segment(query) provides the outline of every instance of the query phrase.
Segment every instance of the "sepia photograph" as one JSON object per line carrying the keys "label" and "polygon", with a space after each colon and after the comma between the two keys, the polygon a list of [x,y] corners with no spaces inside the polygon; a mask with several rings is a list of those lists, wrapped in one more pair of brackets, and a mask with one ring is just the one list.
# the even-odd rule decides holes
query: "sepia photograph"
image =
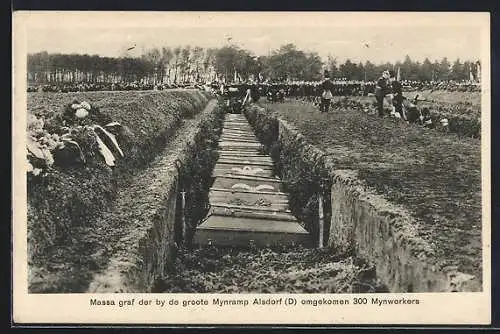
{"label": "sepia photograph", "polygon": [[[444,309],[453,305],[423,302],[424,296],[479,296],[477,319],[489,319],[490,270],[489,67],[489,15],[484,13],[212,12],[20,12],[14,14],[14,91],[13,130],[14,284],[26,298],[82,298],[86,312],[142,306],[142,314],[157,294],[180,297],[156,299],[156,308],[178,305],[186,312],[202,312],[204,308],[255,307],[282,307],[287,313],[346,306],[356,314],[353,303],[381,307]],[[474,306],[459,312],[476,312]],[[43,302],[45,310],[53,304]]]}

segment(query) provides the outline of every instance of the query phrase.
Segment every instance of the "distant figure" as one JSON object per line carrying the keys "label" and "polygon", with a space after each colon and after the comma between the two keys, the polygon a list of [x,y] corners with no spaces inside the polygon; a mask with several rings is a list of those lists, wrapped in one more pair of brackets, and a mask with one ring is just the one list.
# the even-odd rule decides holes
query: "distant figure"
{"label": "distant figure", "polygon": [[395,113],[399,113],[402,119],[407,120],[406,114],[405,113],[403,109],[403,101],[402,84],[396,79],[396,75],[393,71],[389,71],[390,78],[390,82],[391,90],[393,95],[394,109]]}
{"label": "distant figure", "polygon": [[335,88],[333,84],[330,80],[328,71],[325,71],[324,76],[324,80],[321,84],[322,93],[321,96],[320,112],[328,112],[331,102],[332,97],[333,99],[333,95],[332,93],[334,89]]}
{"label": "distant figure", "polygon": [[258,85],[254,84],[250,87],[251,100],[254,102],[258,102],[260,98],[260,94],[259,91],[260,87]]}
{"label": "distant figure", "polygon": [[377,104],[377,108],[379,116],[382,117],[384,116],[383,104],[385,96],[390,93],[390,75],[388,71],[384,71],[381,76],[377,81],[376,87],[375,90],[375,95]]}

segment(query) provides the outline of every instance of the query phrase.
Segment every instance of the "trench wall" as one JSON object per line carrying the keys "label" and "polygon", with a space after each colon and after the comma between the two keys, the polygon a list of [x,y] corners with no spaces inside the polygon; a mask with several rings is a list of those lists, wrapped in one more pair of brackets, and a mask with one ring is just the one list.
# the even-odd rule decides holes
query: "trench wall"
{"label": "trench wall", "polygon": [[110,169],[98,155],[88,160],[86,166],[73,166],[69,168],[54,168],[42,177],[28,174],[28,244],[29,262],[42,265],[46,262],[46,255],[50,258],[74,236],[74,229],[85,225],[97,218],[116,196],[121,183],[132,174],[148,165],[162,150],[183,119],[192,118],[204,109],[210,98],[208,94],[195,90],[173,90],[158,92],[97,92],[66,94],[40,94],[28,95],[28,112],[43,117],[46,127],[51,133],[61,125],[57,120],[62,113],[64,105],[76,99],[80,101],[88,101],[99,108],[102,113],[111,121],[118,121],[124,127],[116,137],[126,157],[118,159],[116,167]]}
{"label": "trench wall", "polygon": [[[210,167],[217,157],[207,158],[206,154],[210,155],[210,148],[217,145],[217,137],[223,118],[221,110],[213,99],[196,122],[185,130],[167,147],[166,154],[147,170],[148,175],[153,176],[153,180],[144,179],[145,190],[137,195],[137,200],[130,209],[131,212],[140,212],[140,216],[129,216],[130,221],[134,220],[137,223],[128,225],[129,230],[119,242],[121,246],[114,253],[105,269],[95,274],[88,288],[88,292],[100,293],[105,292],[154,292],[157,280],[169,272],[175,271],[173,264],[177,249],[189,241],[190,226],[195,225],[204,213],[204,208],[200,203],[204,201],[195,195],[209,185]],[[182,192],[185,192],[185,212],[181,212]],[[184,232],[181,217],[184,213],[188,228]],[[193,179],[196,183],[186,183],[187,178]]]}
{"label": "trench wall", "polygon": [[309,144],[296,128],[284,121],[266,112],[263,108],[253,105],[244,112],[260,138],[269,139],[266,143],[281,170],[290,192],[290,202],[300,206],[294,209],[300,219],[305,219],[305,225],[317,241],[318,235],[318,199],[322,198],[325,211],[325,230],[323,243],[343,253],[352,253],[374,264],[378,276],[391,292],[432,292],[455,291],[479,291],[481,288],[472,276],[457,272],[455,268],[445,267],[436,256],[431,244],[417,235],[418,223],[405,209],[388,202],[377,194],[359,179],[355,170],[337,170],[331,159],[321,150]]}
{"label": "trench wall", "polygon": [[[55,169],[42,178],[28,180],[28,289],[30,293],[60,293],[85,292],[93,276],[102,278],[103,284],[93,283],[92,290],[126,290],[143,291],[151,285],[152,277],[168,268],[174,253],[176,237],[179,191],[184,186],[178,172],[198,155],[192,152],[203,152],[212,138],[204,133],[216,127],[219,116],[215,101],[209,94],[195,90],[175,90],[163,92],[141,92],[134,94],[91,93],[77,97],[95,104],[114,121],[119,121],[125,128],[117,137],[126,157],[118,160],[116,168],[111,169],[97,158],[84,168]],[[31,105],[54,105],[48,109],[31,111],[55,118],[58,112],[56,108],[73,99],[69,94],[59,96],[53,94],[32,97]],[[109,267],[117,270],[101,270],[110,257]],[[134,185],[134,180],[142,180],[141,184]]]}

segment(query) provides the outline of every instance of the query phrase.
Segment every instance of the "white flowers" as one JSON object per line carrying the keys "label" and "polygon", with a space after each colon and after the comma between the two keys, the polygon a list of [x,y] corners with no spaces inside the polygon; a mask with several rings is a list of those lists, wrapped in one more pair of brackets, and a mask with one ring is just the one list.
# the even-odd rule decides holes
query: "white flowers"
{"label": "white flowers", "polygon": [[34,168],[32,164],[30,163],[28,159],[26,160],[26,164],[27,172],[30,173],[31,173],[36,176],[40,174],[42,170],[39,168]]}
{"label": "white flowers", "polygon": [[84,101],[80,103],[80,106],[85,109],[89,111],[91,110],[91,107],[89,103],[85,101]]}
{"label": "white flowers", "polygon": [[[51,150],[52,149],[58,146],[58,143],[49,139],[45,136],[37,139],[28,134],[27,139],[27,155],[38,159],[43,160],[46,166],[53,166],[54,160]],[[46,134],[49,136],[51,134]]]}
{"label": "white flowers", "polygon": [[75,115],[77,118],[81,119],[87,117],[89,113],[87,109],[83,108],[80,108],[76,110]]}
{"label": "white flowers", "polygon": [[84,118],[88,116],[90,109],[91,111],[91,106],[88,102],[84,101],[80,103],[79,104],[75,103],[71,105],[71,108],[75,110],[75,116],[80,119]]}
{"label": "white flowers", "polygon": [[[79,133],[85,136],[94,136],[97,143],[99,153],[103,156],[105,163],[109,166],[115,166],[116,160],[114,154],[118,153],[121,157],[125,157],[114,134],[106,129],[118,129],[122,126],[117,122],[112,122],[104,126],[96,125],[61,127],[60,130],[66,132],[61,135],[48,133],[44,126],[43,119],[38,118],[30,113],[28,116],[28,128],[26,148],[26,168],[27,172],[37,176],[46,168],[50,168],[54,163],[54,151],[66,148],[72,148],[74,153],[79,154],[79,158],[83,163],[87,162],[81,146],[78,144]],[[80,119],[87,117],[91,108],[90,104],[85,101],[79,104],[75,103],[70,106],[75,112],[75,116]],[[55,157],[58,158],[56,153]]]}

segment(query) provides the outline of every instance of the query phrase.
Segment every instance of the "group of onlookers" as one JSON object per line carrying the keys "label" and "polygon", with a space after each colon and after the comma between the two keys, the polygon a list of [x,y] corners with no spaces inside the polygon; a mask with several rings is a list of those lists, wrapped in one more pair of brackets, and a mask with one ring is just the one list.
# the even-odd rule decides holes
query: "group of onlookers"
{"label": "group of onlookers", "polygon": [[[91,91],[156,90],[161,90],[174,88],[193,87],[199,88],[204,84],[196,83],[156,84],[137,82],[129,82],[107,83],[103,82],[95,83],[82,82],[76,83],[63,82],[61,83],[33,84],[28,86],[27,92],[68,92]],[[323,81],[295,81],[291,82],[255,83],[240,83],[237,85],[257,86],[262,93],[262,96],[266,95],[271,91],[279,91],[283,93],[285,97],[313,97],[322,95],[322,89]],[[403,91],[413,91],[430,89],[435,90],[458,91],[471,92],[480,91],[480,85],[476,83],[468,81],[433,81],[427,82],[403,80],[400,81]],[[330,90],[334,96],[365,96],[375,93],[377,81],[360,81],[330,78],[331,85]],[[215,86],[218,87],[220,84],[216,82]]]}
{"label": "group of onlookers", "polygon": [[[98,91],[123,91],[146,90],[163,90],[168,89],[189,87],[194,85],[189,83],[181,84],[155,84],[136,82],[112,83],[87,83],[84,82],[80,83],[63,83],[51,84],[29,85],[27,91],[30,92],[64,92],[62,93],[73,92]],[[196,85],[197,89],[200,85]]]}
{"label": "group of onlookers", "polygon": [[447,91],[470,92],[480,92],[481,88],[480,84],[476,82],[461,80],[463,81],[456,81],[452,80],[446,81],[416,81],[402,80],[401,82],[406,91],[431,90],[443,90]]}

